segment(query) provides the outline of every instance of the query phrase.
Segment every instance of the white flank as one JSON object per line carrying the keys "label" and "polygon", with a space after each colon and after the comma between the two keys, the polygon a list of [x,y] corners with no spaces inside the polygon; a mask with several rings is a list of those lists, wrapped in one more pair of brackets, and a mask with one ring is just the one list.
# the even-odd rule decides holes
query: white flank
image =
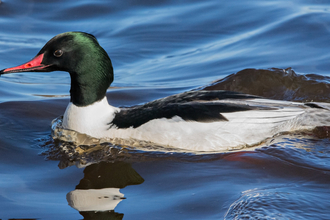
{"label": "white flank", "polygon": [[[304,129],[310,129],[316,126],[329,125],[330,111],[322,109],[305,107],[303,103],[298,103],[282,101],[275,101],[266,99],[244,100],[219,100],[223,103],[236,103],[245,104],[251,106],[260,106],[269,107],[268,109],[260,110],[255,110],[227,113],[221,113],[229,121],[219,121],[208,123],[204,123],[192,121],[185,121],[176,116],[171,119],[160,118],[152,120],[136,128],[118,129],[113,127],[109,129],[109,123],[113,119],[115,111],[119,111],[119,109],[108,105],[107,99],[103,100],[90,106],[84,107],[77,107],[70,103],[65,113],[63,123],[64,127],[98,138],[113,138],[134,139],[153,142],[162,146],[167,146],[190,150],[201,151],[219,151],[228,150],[249,145],[254,145],[280,132]],[[322,104],[329,108],[330,104]]]}

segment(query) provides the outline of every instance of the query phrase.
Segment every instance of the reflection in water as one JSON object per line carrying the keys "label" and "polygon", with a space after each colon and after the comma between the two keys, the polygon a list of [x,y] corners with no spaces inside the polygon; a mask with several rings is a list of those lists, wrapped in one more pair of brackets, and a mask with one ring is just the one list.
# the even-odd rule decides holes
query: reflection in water
{"label": "reflection in water", "polygon": [[124,199],[124,194],[120,193],[119,190],[129,185],[135,185],[143,183],[144,179],[134,170],[130,164],[121,161],[117,162],[102,162],[88,166],[84,170],[84,177],[76,187],[77,188],[67,194],[67,200],[70,206],[80,212],[84,219],[123,219],[123,214],[116,213],[114,210],[118,203]]}
{"label": "reflection in water", "polygon": [[119,192],[119,188],[108,188],[104,189],[96,189],[98,190],[91,189],[87,189],[81,190],[77,189],[68,193],[67,196],[67,200],[70,206],[75,209],[79,211],[102,211],[113,210],[117,206],[120,201],[124,199],[124,194],[123,194]]}
{"label": "reflection in water", "polygon": [[66,197],[69,205],[80,213],[86,219],[122,219],[124,215],[114,211],[115,207],[126,197],[119,190],[130,185],[142,184],[144,180],[132,167],[127,161],[139,159],[143,158],[142,152],[131,155],[131,151],[127,151],[121,148],[110,144],[106,144],[95,146],[77,146],[71,143],[53,140],[50,136],[40,141],[44,143],[43,148],[47,149],[42,154],[49,160],[59,160],[59,168],[63,169],[73,165],[80,167],[84,167],[84,176],[74,190],[68,193]]}
{"label": "reflection in water", "polygon": [[95,211],[87,212],[80,212],[80,213],[84,218],[84,220],[119,220],[123,219],[124,214],[114,212],[112,209],[111,211],[107,212],[93,212]]}

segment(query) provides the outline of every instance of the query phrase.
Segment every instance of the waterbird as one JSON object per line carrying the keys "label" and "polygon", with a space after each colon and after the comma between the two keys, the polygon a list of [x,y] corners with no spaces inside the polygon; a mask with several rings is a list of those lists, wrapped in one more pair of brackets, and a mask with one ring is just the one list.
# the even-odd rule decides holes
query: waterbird
{"label": "waterbird", "polygon": [[329,104],[323,103],[302,103],[267,99],[257,96],[229,91],[207,91],[203,90],[189,91],[156,100],[136,106],[121,108],[109,105],[106,96],[106,92],[114,78],[112,63],[107,53],[99,44],[97,40],[93,35],[82,32],[65,32],[50,39],[32,60],[24,64],[14,67],[1,70],[0,75],[21,72],[39,72],[64,71],[69,72],[71,80],[70,100],[63,117],[63,127],[96,138],[113,138],[132,139],[152,142],[164,146],[196,151],[217,151],[228,150],[239,147],[253,146],[264,140],[282,132],[313,128],[317,126],[326,126],[330,124]]}

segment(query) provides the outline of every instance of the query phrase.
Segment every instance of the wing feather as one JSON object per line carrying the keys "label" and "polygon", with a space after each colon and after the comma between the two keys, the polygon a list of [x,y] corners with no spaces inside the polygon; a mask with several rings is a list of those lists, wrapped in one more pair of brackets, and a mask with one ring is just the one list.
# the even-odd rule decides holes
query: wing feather
{"label": "wing feather", "polygon": [[177,116],[186,121],[194,121],[208,123],[206,122],[227,121],[227,118],[220,113],[226,113],[244,111],[256,109],[269,109],[268,107],[252,106],[244,104],[226,103],[222,103],[221,100],[230,99],[253,99],[257,98],[256,96],[241,94],[236,92],[224,91],[191,91],[171,96],[150,102],[143,105],[135,106],[128,108],[124,108],[117,112],[113,120],[109,125],[119,128],[127,128],[131,127],[136,128],[154,119],[164,118],[169,119]]}

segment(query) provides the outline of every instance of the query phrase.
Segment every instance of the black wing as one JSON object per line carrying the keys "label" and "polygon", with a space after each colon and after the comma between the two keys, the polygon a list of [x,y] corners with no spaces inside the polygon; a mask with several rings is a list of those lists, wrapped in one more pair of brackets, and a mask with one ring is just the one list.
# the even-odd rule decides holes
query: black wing
{"label": "black wing", "polygon": [[187,121],[209,122],[220,121],[224,121],[228,120],[220,113],[224,113],[257,109],[257,107],[245,105],[211,102],[212,101],[227,99],[246,99],[259,98],[256,96],[248,95],[235,92],[223,91],[191,91],[156,100],[142,105],[135,106],[128,108],[123,108],[120,112],[116,113],[114,120],[109,124],[118,128],[127,128],[131,127],[136,128],[153,119],[165,118],[169,119],[178,116]]}

